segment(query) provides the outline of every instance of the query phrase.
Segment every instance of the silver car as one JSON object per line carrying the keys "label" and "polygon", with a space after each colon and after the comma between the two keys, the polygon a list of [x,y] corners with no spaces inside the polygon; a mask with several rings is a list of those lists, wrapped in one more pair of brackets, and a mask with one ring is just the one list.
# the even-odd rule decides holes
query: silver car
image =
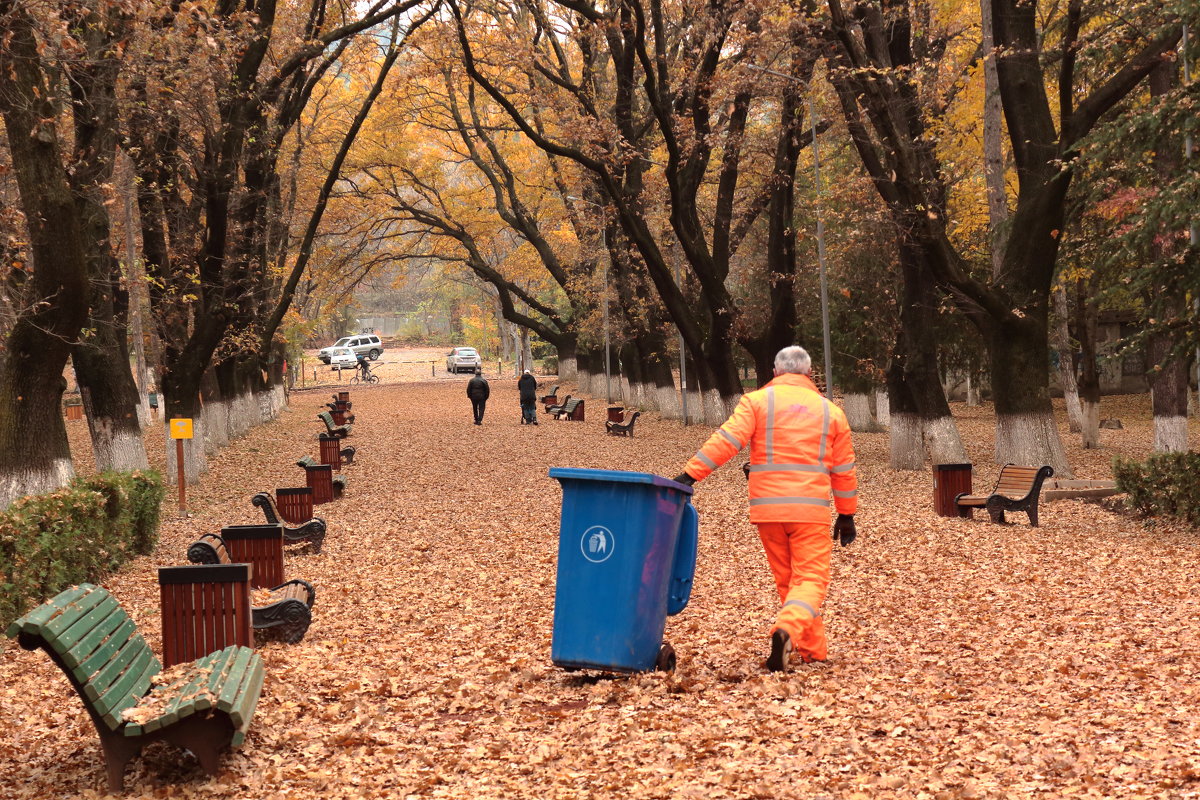
{"label": "silver car", "polygon": [[476,349],[472,347],[455,347],[449,353],[446,360],[446,371],[457,374],[461,371],[473,372],[482,366],[482,360]]}
{"label": "silver car", "polygon": [[381,341],[377,335],[369,334],[361,334],[342,337],[329,347],[324,348],[317,352],[318,357],[322,362],[329,364],[332,351],[336,348],[349,347],[357,357],[366,357],[372,360],[377,360],[382,353],[384,348]]}

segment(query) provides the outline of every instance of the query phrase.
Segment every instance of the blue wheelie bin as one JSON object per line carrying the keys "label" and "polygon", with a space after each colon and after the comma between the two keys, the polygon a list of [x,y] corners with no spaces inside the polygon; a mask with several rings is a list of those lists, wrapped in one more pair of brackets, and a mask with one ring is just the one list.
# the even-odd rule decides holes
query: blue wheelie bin
{"label": "blue wheelie bin", "polygon": [[697,555],[698,515],[691,503],[692,487],[650,473],[553,467],[548,474],[561,482],[563,490],[552,642],[552,663],[571,670],[583,668],[625,672],[674,669],[674,650],[662,641],[667,616],[682,612],[689,600]]}

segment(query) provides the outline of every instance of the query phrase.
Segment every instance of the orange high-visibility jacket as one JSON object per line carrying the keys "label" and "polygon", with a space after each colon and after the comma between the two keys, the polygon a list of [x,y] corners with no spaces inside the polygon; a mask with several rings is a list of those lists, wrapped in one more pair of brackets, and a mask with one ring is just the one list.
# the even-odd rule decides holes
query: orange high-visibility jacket
{"label": "orange high-visibility jacket", "polygon": [[743,396],[733,414],[705,443],[684,469],[699,482],[749,444],[750,448],[749,501],[751,522],[828,522],[831,492],[837,513],[854,514],[857,506],[855,460],[849,425],[842,410],[825,399],[807,376],[788,373],[776,377],[766,386]]}

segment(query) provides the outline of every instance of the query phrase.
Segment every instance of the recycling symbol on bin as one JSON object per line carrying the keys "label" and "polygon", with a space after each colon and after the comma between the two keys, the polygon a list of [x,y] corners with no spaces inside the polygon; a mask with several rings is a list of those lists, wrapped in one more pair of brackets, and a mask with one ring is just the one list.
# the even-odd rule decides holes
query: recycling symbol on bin
{"label": "recycling symbol on bin", "polygon": [[601,563],[609,559],[613,553],[615,542],[612,532],[603,526],[593,526],[584,531],[581,541],[581,551],[585,558],[592,563]]}

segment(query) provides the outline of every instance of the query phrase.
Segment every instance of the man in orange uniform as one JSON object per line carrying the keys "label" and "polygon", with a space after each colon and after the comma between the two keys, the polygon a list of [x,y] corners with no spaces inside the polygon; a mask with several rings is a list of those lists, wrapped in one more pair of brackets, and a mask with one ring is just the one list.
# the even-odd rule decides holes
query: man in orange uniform
{"label": "man in orange uniform", "polygon": [[810,379],[811,358],[804,349],[793,345],[778,352],[774,364],[775,378],[766,386],[743,396],[732,415],[689,462],[676,480],[690,485],[705,478],[749,444],[750,460],[748,469],[750,520],[757,525],[775,581],[782,606],[771,630],[771,651],[765,666],[772,671],[786,671],[793,647],[804,662],[825,660],[828,651],[820,612],[830,578],[831,539],[828,530],[831,492],[838,516],[832,534],[845,547],[855,539],[856,473],[849,425],[842,410],[824,398]]}

